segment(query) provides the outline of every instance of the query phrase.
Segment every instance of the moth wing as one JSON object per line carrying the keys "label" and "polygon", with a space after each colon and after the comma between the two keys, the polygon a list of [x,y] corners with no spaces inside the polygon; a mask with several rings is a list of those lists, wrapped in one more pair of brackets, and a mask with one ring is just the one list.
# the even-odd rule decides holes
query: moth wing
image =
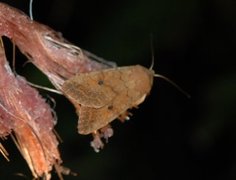
{"label": "moth wing", "polygon": [[93,132],[105,126],[112,121],[129,109],[142,103],[146,96],[149,92],[151,88],[153,79],[153,73],[141,66],[133,66],[118,68],[108,69],[100,71],[81,74],[75,77],[70,79],[63,84],[63,90],[68,97],[72,100],[74,104],[79,104],[81,105],[77,110],[79,117],[78,129],[80,134],[88,134]]}
{"label": "moth wing", "polygon": [[117,96],[112,103],[102,107],[103,108],[94,108],[81,106],[79,110],[79,114],[78,131],[81,134],[89,134],[101,128],[102,128],[125,112],[129,107],[129,100],[127,96]]}
{"label": "moth wing", "polygon": [[104,77],[102,71],[97,71],[99,72],[94,72],[76,75],[76,76],[68,80],[63,84],[62,89],[66,96],[70,99],[75,103],[81,104],[83,106],[91,107],[95,108],[99,108],[107,104],[115,98],[116,94],[116,92],[112,89],[111,85],[108,84],[104,82]]}

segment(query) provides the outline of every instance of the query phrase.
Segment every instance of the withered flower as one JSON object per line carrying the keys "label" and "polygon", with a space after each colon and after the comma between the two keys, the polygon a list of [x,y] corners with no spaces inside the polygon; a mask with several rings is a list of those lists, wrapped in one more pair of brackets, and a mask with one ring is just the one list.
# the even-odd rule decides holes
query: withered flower
{"label": "withered flower", "polygon": [[58,142],[54,133],[53,134],[53,129],[56,122],[52,114],[51,108],[39,94],[36,90],[29,86],[24,78],[13,74],[6,59],[3,45],[1,42],[0,51],[0,136],[5,137],[11,133],[17,146],[28,164],[35,178],[42,177],[46,179],[50,179],[50,172],[54,165],[59,165],[61,161],[60,155],[57,146],[58,146]]}

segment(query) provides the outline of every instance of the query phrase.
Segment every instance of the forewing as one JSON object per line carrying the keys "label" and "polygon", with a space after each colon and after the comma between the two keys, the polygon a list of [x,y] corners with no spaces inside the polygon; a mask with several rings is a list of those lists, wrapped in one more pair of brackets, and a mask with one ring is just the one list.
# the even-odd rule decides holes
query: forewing
{"label": "forewing", "polygon": [[81,106],[76,110],[79,116],[79,120],[78,129],[80,134],[88,134],[93,132],[105,126],[112,121],[129,109],[140,104],[144,100],[146,96],[149,92],[151,88],[153,75],[148,70],[141,66],[127,66],[129,67],[116,68],[93,72],[85,74],[81,74],[77,76],[66,81],[63,87],[64,92],[75,104],[79,104]]}
{"label": "forewing", "polygon": [[129,100],[128,96],[120,95],[115,98],[112,103],[111,103],[101,108],[94,108],[81,106],[79,110],[79,115],[78,130],[80,134],[89,134],[93,132],[102,128],[125,112],[129,107]]}
{"label": "forewing", "polygon": [[75,103],[81,104],[83,106],[91,107],[95,108],[99,108],[109,103],[116,95],[116,93],[114,92],[109,84],[105,84],[104,79],[104,77],[102,71],[100,72],[94,72],[83,74],[77,75],[74,77],[68,80],[63,84],[62,89],[65,95]]}

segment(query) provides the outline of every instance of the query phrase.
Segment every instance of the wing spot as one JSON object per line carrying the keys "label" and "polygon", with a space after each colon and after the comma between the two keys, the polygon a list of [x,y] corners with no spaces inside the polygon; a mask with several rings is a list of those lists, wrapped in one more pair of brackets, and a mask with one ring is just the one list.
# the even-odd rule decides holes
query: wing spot
{"label": "wing spot", "polygon": [[109,105],[108,108],[108,110],[112,110],[113,109],[113,105]]}
{"label": "wing spot", "polygon": [[103,85],[104,83],[104,81],[103,80],[99,80],[98,83],[98,85]]}

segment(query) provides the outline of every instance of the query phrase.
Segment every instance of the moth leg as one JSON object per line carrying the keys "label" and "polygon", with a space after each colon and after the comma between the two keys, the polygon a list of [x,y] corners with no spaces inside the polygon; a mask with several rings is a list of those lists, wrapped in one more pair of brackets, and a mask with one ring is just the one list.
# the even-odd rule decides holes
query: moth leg
{"label": "moth leg", "polygon": [[102,136],[106,141],[106,143],[108,143],[108,139],[113,136],[114,132],[111,126],[110,125],[109,123],[108,125],[107,125],[104,127],[100,129],[101,134],[101,138]]}
{"label": "moth leg", "polygon": [[112,136],[113,136],[113,130],[109,124],[104,127],[93,133],[92,132],[93,137],[93,141],[91,141],[90,146],[91,144],[91,148],[92,146],[95,152],[99,152],[101,148],[102,150],[104,146],[104,144],[101,139],[102,138],[104,138],[106,142],[107,143],[108,143],[108,139]]}
{"label": "moth leg", "polygon": [[55,164],[54,167],[59,178],[59,180],[63,180],[64,179],[62,175],[68,175],[77,176],[78,174],[74,172],[72,172],[69,168],[62,166],[59,164]]}
{"label": "moth leg", "polygon": [[95,152],[99,152],[101,148],[102,150],[104,146],[104,145],[101,139],[101,136],[99,132],[97,131],[96,131],[92,134],[93,136],[93,141],[90,142],[91,148],[92,146]]}
{"label": "moth leg", "polygon": [[128,111],[126,111],[124,112],[117,117],[117,120],[118,118],[121,122],[125,122],[125,120],[129,120],[130,119],[129,115],[130,116],[134,115]]}

